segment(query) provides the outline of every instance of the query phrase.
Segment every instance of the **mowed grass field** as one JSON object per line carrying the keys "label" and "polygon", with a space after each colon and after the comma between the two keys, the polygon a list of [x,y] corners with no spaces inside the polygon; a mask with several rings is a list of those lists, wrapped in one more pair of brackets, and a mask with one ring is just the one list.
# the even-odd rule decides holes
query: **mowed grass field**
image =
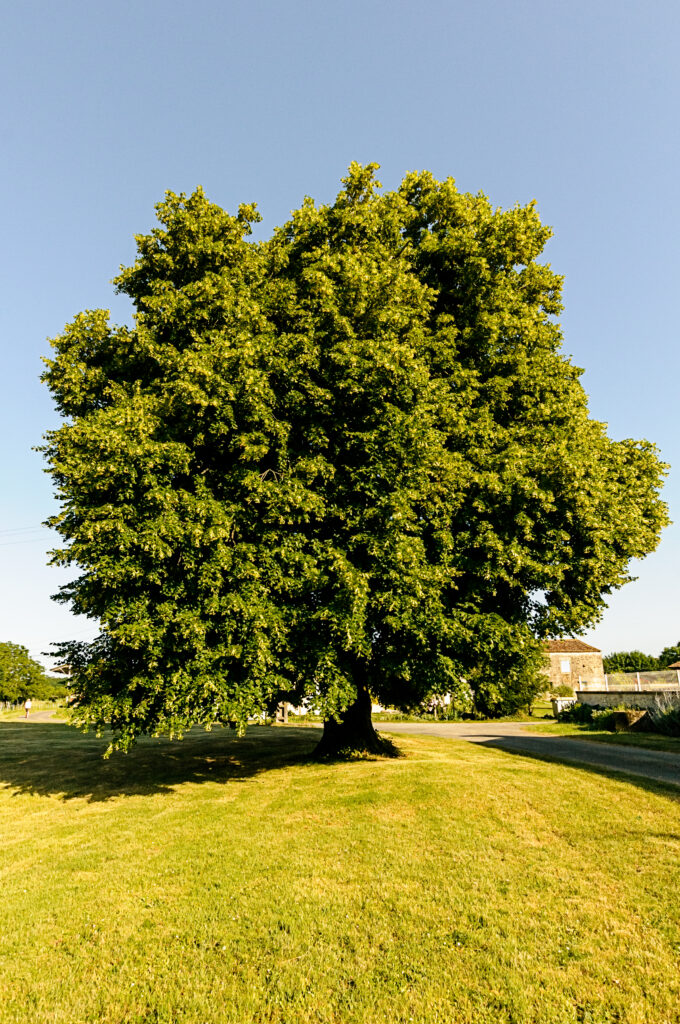
{"label": "mowed grass field", "polygon": [[100,760],[106,743],[63,724],[0,722],[0,1021],[27,1024],[190,1024],[493,1024],[677,1022],[680,1018],[680,792],[445,739],[397,736],[403,758],[318,765],[306,760],[317,736],[312,729],[253,727],[242,741],[225,730],[192,733],[184,742],[145,741],[130,755]]}

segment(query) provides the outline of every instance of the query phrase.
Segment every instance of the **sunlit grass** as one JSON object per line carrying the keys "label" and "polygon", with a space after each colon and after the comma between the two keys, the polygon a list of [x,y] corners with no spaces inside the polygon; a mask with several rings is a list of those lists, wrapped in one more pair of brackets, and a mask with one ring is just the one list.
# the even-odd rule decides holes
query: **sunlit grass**
{"label": "sunlit grass", "polygon": [[427,1024],[665,1022],[678,1021],[680,946],[680,804],[674,791],[450,740],[398,735],[405,758],[318,765],[305,760],[318,735],[312,729],[256,728],[243,741],[224,731],[193,734],[183,742],[146,741],[127,757],[99,758],[106,743],[61,724],[0,724],[0,865],[3,897],[0,903],[0,1021],[43,1024],[177,1024],[380,1024],[411,1021]]}

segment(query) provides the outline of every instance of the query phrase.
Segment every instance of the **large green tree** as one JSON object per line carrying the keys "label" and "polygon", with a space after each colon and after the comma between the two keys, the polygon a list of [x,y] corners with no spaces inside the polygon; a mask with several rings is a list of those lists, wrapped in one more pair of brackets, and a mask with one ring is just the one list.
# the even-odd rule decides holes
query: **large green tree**
{"label": "large green tree", "polygon": [[657,660],[659,669],[665,669],[669,664],[680,662],[680,640],[677,644],[668,646],[662,650]]}
{"label": "large green tree", "polygon": [[409,174],[397,191],[382,193],[373,166],[352,165],[334,205],[317,206],[309,198],[266,243],[248,239],[257,211],[245,205],[232,217],[197,191],[190,196],[166,194],[154,231],[137,239],[138,257],[115,281],[135,306],[134,328],[111,326],[106,310],[81,313],[57,340],[44,377],[66,422],[48,435],[45,452],[63,510],[51,521],[65,541],[53,560],[79,570],[58,597],[102,625],[97,640],[60,650],[72,666],[82,722],[114,726],[115,744],[124,748],[142,731],[180,733],[194,722],[238,724],[280,702],[310,700],[326,717],[322,752],[349,746],[380,748],[370,721],[370,696],[406,708],[446,691],[486,713],[503,713],[524,705],[540,685],[541,638],[579,631],[598,619],[608,593],[627,582],[629,561],[654,549],[667,514],[658,493],[664,470],[651,443],[609,440],[603,425],[590,419],[578,369],[560,352],[560,278],[537,260],[550,234],[532,205],[502,211],[425,173]]}
{"label": "large green tree", "polygon": [[66,694],[66,688],[60,683],[47,677],[42,666],[30,656],[28,650],[21,645],[3,641],[0,645],[0,700],[14,703],[23,702],[26,698],[39,699],[52,699]]}
{"label": "large green tree", "polygon": [[613,652],[603,658],[604,672],[609,673],[653,671],[663,666],[659,664],[660,659],[640,651],[627,651],[623,652]]}

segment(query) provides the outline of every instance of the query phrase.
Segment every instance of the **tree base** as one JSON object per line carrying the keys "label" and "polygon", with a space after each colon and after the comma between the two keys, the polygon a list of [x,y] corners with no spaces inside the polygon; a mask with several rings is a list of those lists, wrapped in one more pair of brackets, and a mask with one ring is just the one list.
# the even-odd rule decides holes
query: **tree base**
{"label": "tree base", "polygon": [[376,732],[371,719],[371,700],[367,691],[360,691],[356,701],[345,710],[340,721],[330,720],[325,721],[323,735],[312,755],[314,759],[327,759],[349,757],[357,755],[399,756],[392,741],[382,737]]}

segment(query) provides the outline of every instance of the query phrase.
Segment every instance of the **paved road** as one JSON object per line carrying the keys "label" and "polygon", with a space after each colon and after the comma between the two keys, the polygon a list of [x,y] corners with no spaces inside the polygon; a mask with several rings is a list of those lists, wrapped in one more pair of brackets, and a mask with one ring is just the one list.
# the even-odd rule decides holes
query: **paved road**
{"label": "paved road", "polygon": [[[31,712],[28,719],[26,719],[23,712],[16,713],[21,716],[17,718],[16,721],[31,722],[43,722],[50,721],[54,715],[54,710],[41,710],[39,711]],[[10,719],[13,723],[16,719]]]}
{"label": "paved road", "polygon": [[612,745],[560,736],[527,732],[522,723],[471,722],[444,724],[384,722],[378,726],[381,731],[427,734],[472,742],[520,754],[525,753],[540,758],[590,766],[607,771],[620,772],[674,785],[680,786],[680,755],[629,746]]}

